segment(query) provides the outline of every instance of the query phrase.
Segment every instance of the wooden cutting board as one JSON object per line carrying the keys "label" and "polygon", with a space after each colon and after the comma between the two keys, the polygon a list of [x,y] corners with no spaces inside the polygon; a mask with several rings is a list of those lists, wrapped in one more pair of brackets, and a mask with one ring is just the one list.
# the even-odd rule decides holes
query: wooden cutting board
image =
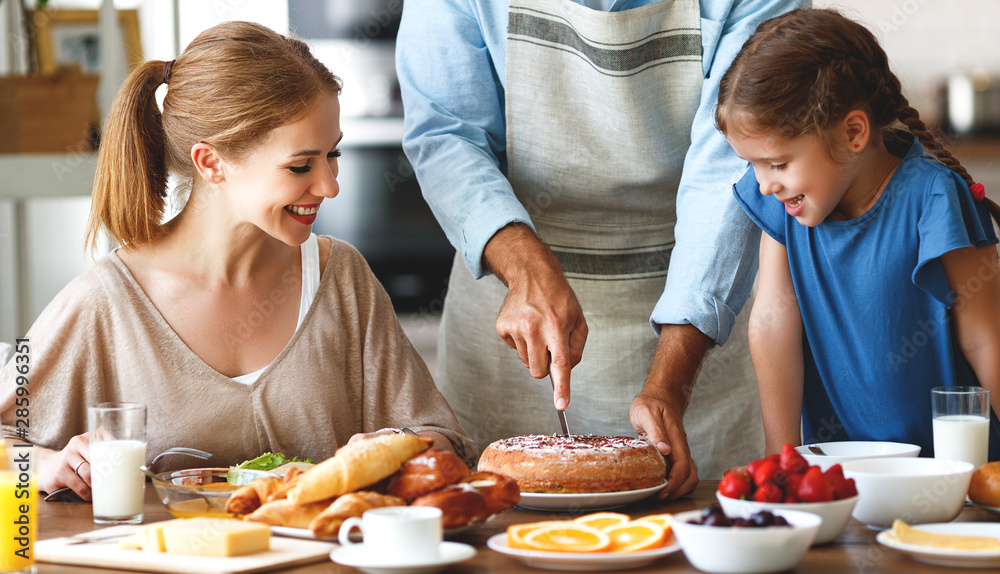
{"label": "wooden cutting board", "polygon": [[[204,574],[229,574],[258,572],[330,559],[330,553],[337,545],[323,542],[271,536],[270,550],[252,555],[229,557],[210,557],[148,552],[120,549],[118,540],[98,541],[80,544],[71,544],[72,538],[56,538],[35,542],[35,560],[42,562],[152,572]],[[120,526],[100,530],[101,536],[115,534],[115,529],[121,529],[121,534],[130,534],[135,526]]]}

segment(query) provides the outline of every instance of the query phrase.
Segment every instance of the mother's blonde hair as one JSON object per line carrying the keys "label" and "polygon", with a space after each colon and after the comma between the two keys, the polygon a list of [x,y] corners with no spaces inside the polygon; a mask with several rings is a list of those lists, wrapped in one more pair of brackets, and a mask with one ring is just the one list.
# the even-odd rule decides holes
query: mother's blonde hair
{"label": "mother's blonde hair", "polygon": [[[264,26],[247,22],[225,22],[200,33],[170,67],[163,61],[147,61],[131,73],[113,101],[102,136],[87,233],[87,246],[94,247],[101,227],[126,248],[151,243],[162,233],[167,177],[171,171],[185,177],[194,177],[194,168],[189,152],[198,141],[210,144],[224,157],[238,162],[275,128],[295,120],[307,112],[320,94],[340,94],[341,81],[313,56],[304,42],[281,35]],[[161,83],[168,84],[161,115],[156,103],[155,92]]]}

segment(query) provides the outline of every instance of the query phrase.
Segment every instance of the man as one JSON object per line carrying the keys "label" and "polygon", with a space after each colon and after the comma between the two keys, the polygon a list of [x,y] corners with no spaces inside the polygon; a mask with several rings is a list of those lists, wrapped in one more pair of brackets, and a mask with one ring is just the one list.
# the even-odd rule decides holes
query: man
{"label": "man", "polygon": [[[808,2],[767,0],[513,0],[411,0],[406,3],[397,43],[397,64],[406,114],[404,146],[427,200],[457,252],[442,319],[436,382],[479,447],[506,436],[558,431],[557,419],[544,398],[548,389],[532,380],[551,375],[555,408],[567,407],[572,368],[575,403],[566,412],[575,433],[626,434],[632,429],[667,456],[672,466],[662,496],[678,496],[693,490],[699,480],[695,460],[710,477],[763,452],[762,426],[746,344],[746,318],[736,319],[754,280],[758,232],[735,204],[730,188],[746,168],[715,128],[712,117],[719,79],[757,23]],[[696,372],[712,344],[724,344],[737,324],[737,341],[713,354],[694,386]]]}

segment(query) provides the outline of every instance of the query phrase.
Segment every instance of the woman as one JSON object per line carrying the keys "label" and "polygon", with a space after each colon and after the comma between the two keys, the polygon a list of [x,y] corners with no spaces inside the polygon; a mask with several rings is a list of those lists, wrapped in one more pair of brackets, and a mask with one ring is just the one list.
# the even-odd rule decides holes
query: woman
{"label": "woman", "polygon": [[[310,54],[306,45],[252,23],[228,22],[201,33],[175,62],[147,61],[132,73],[120,91],[108,118],[99,157],[88,236],[91,246],[103,229],[123,245],[75,280],[53,300],[27,335],[30,352],[30,426],[27,439],[36,445],[36,481],[43,492],[67,485],[87,500],[91,491],[85,406],[104,401],[128,401],[148,404],[148,458],[179,444],[213,452],[212,465],[231,465],[269,451],[321,460],[357,434],[404,426],[435,439],[436,446],[471,455],[474,450],[395,318],[390,301],[360,255],[348,244],[310,233],[318,208],[337,193],[340,81]],[[168,172],[190,180],[190,198],[178,216],[162,224]],[[15,373],[13,361],[4,371],[0,409],[5,437],[15,437]],[[161,83],[167,84],[161,116],[153,94]]]}

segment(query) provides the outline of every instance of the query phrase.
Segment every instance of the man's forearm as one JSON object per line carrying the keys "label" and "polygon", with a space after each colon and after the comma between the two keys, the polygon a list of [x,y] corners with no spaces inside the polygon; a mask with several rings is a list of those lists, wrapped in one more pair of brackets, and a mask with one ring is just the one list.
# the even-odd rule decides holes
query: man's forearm
{"label": "man's forearm", "polygon": [[497,231],[487,244],[483,252],[482,265],[509,287],[524,280],[529,273],[537,274],[539,270],[538,265],[545,265],[550,272],[558,272],[561,276],[561,271],[554,256],[548,248],[526,224],[514,223],[506,226]]}
{"label": "man's forearm", "polygon": [[641,394],[664,401],[676,412],[681,413],[685,412],[693,389],[695,376],[711,344],[711,339],[691,324],[664,324],[661,328],[658,344],[653,361]]}

